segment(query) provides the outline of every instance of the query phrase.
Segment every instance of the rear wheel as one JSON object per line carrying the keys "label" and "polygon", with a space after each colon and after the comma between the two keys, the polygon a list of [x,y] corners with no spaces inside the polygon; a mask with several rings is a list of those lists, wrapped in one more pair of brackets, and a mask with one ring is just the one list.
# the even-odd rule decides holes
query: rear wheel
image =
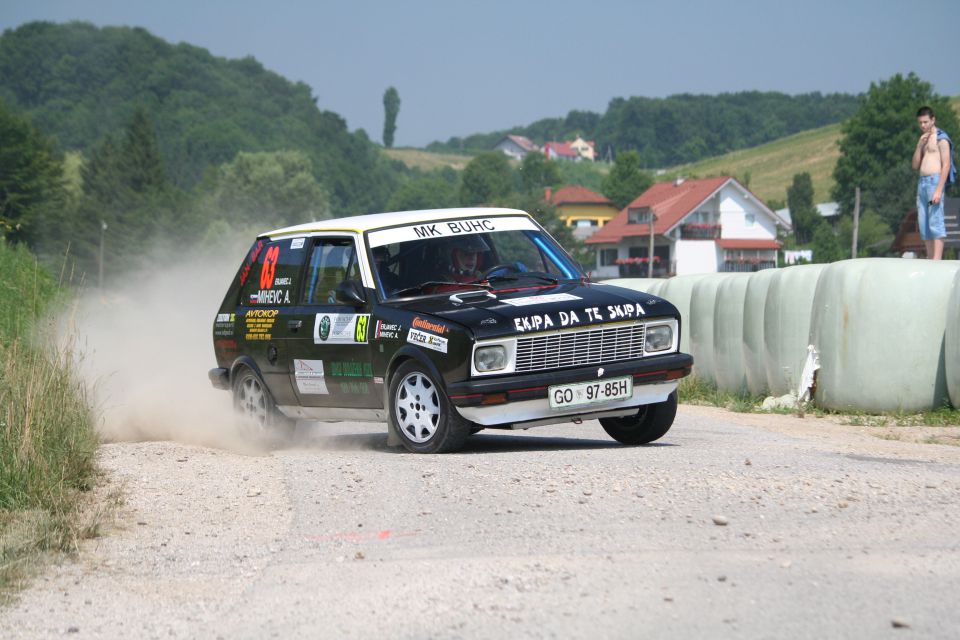
{"label": "rear wheel", "polygon": [[462,448],[471,431],[472,423],[463,418],[451,404],[444,391],[424,366],[412,359],[401,364],[390,380],[390,402],[388,419],[407,450],[417,453],[445,453],[457,451]]}
{"label": "rear wheel", "polygon": [[240,414],[240,422],[242,434],[261,442],[276,443],[291,435],[296,423],[282,414],[277,408],[268,390],[258,375],[247,367],[242,367],[235,377],[232,388],[234,409]]}
{"label": "rear wheel", "polygon": [[668,432],[674,421],[677,409],[677,394],[675,390],[668,397],[666,401],[641,407],[636,415],[614,418],[603,418],[599,420],[605,432],[618,442],[629,445],[637,445],[652,442],[660,438]]}

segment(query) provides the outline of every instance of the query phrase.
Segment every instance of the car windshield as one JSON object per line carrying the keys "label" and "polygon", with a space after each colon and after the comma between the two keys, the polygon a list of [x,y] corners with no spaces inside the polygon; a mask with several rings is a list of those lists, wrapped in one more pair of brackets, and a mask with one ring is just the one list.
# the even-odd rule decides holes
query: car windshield
{"label": "car windshield", "polygon": [[548,284],[582,277],[580,270],[559,246],[528,218],[516,216],[472,219],[413,225],[369,233],[371,257],[381,294],[386,298],[395,298],[455,292]]}

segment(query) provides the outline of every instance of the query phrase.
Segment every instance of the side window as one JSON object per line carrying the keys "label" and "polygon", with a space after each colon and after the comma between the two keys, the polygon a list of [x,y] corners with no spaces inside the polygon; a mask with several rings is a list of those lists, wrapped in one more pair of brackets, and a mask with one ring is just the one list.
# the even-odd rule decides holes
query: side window
{"label": "side window", "polygon": [[307,304],[336,304],[335,294],[337,286],[346,280],[360,281],[361,279],[354,242],[346,238],[322,238],[317,240],[312,249],[306,276],[307,285],[304,290],[303,302]]}
{"label": "side window", "polygon": [[241,274],[241,305],[260,306],[278,306],[295,304],[296,294],[299,287],[299,280],[305,254],[305,238],[295,238],[273,241],[257,241]]}

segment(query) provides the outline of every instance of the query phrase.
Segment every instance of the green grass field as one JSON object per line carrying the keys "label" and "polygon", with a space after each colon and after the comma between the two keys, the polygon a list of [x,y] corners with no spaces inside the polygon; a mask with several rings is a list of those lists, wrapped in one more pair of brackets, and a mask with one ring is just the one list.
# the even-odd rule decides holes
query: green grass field
{"label": "green grass field", "polygon": [[97,446],[92,414],[84,388],[77,377],[74,356],[68,342],[65,346],[57,339],[52,324],[44,326],[62,295],[55,280],[23,246],[10,246],[0,237],[0,295],[5,302],[0,307],[0,598],[30,575],[38,557],[44,551],[69,551],[76,548],[76,541],[91,534],[91,524],[81,524],[84,498],[91,486],[95,472],[94,457]]}
{"label": "green grass field", "polygon": [[408,167],[428,171],[449,167],[461,172],[473,157],[468,155],[438,153],[412,148],[381,149],[388,158],[401,161]]}

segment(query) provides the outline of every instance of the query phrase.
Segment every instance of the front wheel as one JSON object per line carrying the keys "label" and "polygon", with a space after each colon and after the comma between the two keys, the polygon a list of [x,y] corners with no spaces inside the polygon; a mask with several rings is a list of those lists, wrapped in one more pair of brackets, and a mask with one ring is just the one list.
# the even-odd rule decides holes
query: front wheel
{"label": "front wheel", "polygon": [[390,402],[388,419],[407,450],[416,453],[445,453],[457,451],[463,447],[466,439],[470,435],[472,424],[461,416],[451,404],[444,391],[424,366],[412,359],[400,365],[390,380],[389,398]]}
{"label": "front wheel", "polygon": [[673,391],[666,401],[641,407],[636,415],[613,418],[600,418],[601,425],[608,435],[618,442],[629,445],[637,445],[652,442],[660,438],[668,432],[674,421],[677,409],[677,392]]}

